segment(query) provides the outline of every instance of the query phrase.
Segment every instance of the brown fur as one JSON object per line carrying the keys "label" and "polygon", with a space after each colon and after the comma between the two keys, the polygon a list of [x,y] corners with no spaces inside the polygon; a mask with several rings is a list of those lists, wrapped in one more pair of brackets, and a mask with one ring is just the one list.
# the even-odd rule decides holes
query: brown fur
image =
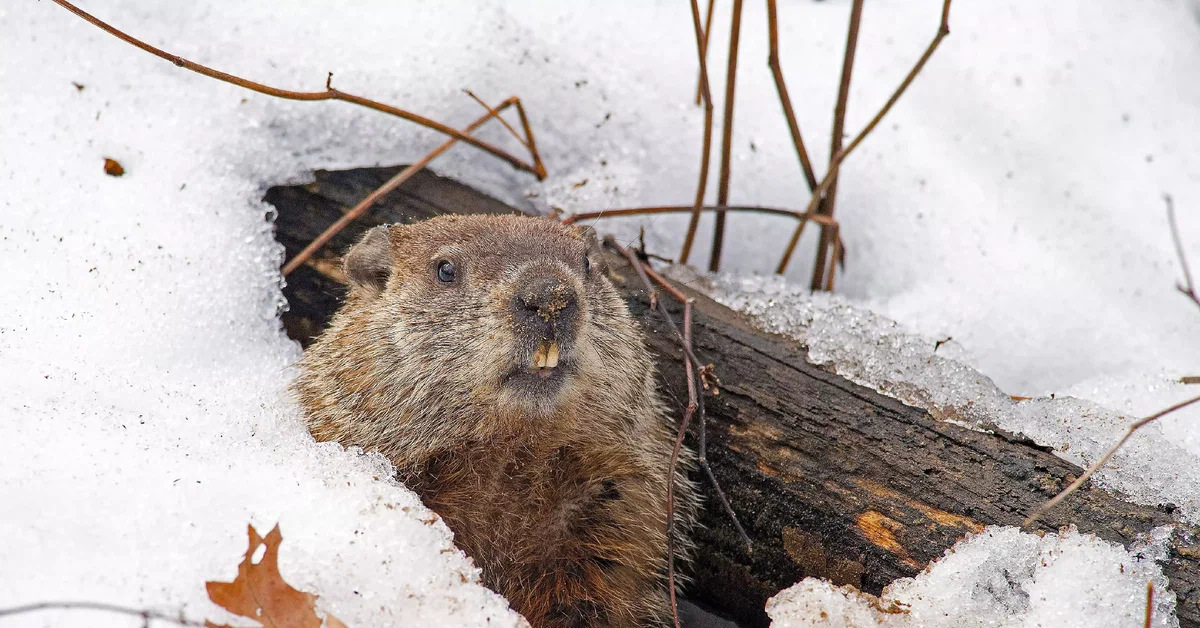
{"label": "brown fur", "polygon": [[[352,286],[344,306],[302,360],[302,372],[294,385],[315,438],[381,452],[395,464],[400,478],[449,524],[458,545],[480,565],[485,583],[502,594],[536,627],[659,626],[669,622],[666,582],[666,485],[673,434],[655,386],[654,370],[639,329],[601,267],[593,233],[543,218],[457,216],[371,230],[344,262]],[[504,376],[528,368],[542,335],[553,334],[562,347],[562,385],[548,393],[514,386]],[[676,557],[686,558],[696,502],[694,486],[676,473]],[[536,311],[546,324],[521,320],[516,299],[535,299],[539,278],[554,280],[551,303]],[[450,286],[437,279],[438,263],[452,260],[459,275]]]}

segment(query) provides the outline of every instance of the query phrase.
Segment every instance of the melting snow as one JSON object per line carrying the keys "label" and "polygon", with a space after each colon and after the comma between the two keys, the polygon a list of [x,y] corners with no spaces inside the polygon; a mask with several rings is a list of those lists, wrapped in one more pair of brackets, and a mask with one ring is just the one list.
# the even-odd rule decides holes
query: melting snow
{"label": "melting snow", "polygon": [[[477,572],[410,492],[388,481],[382,460],[311,443],[284,391],[299,351],[278,326],[280,255],[259,199],[267,185],[304,180],[311,169],[411,162],[442,141],[429,131],[342,103],[285,102],[194,75],[119,42],[49,2],[16,2],[0,7],[0,273],[8,281],[0,319],[0,606],[50,599],[86,599],[222,619],[202,592],[205,579],[228,579],[244,547],[244,524],[283,526],[282,572],[351,625],[518,625],[503,600],[477,584]],[[782,297],[814,355],[856,379],[970,422],[999,420],[1084,462],[1113,440],[1127,420],[1186,393],[1171,378],[1196,373],[1200,334],[1197,313],[1171,287],[1179,274],[1162,211],[1161,192],[1174,194],[1185,242],[1200,247],[1200,163],[1193,146],[1200,103],[1198,0],[1074,0],[1038,5],[1010,0],[955,5],[950,36],[894,112],[843,169],[838,211],[850,254],[839,297]],[[514,92],[523,98],[552,176],[540,184],[470,147],[457,147],[434,167],[512,203],[574,211],[687,202],[693,194],[702,112],[691,105],[696,65],[686,2],[628,4],[363,2],[348,11],[286,2],[93,0],[84,8],[174,53],[283,88],[320,89],[329,70],[337,87],[460,125],[480,114],[463,87],[494,103]],[[765,65],[765,17],[760,3],[748,3],[744,15],[732,187],[737,202],[799,207],[806,197]],[[815,163],[823,160],[849,3],[840,0],[780,6],[783,65]],[[863,23],[847,128],[866,122],[934,33],[940,2],[869,4]],[[1148,433],[1098,479],[1144,500],[1171,500],[1195,521],[1196,422],[1181,415]],[[1120,551],[1070,534],[1057,542],[1014,538],[1023,555],[973,539],[957,553],[1010,569],[1053,550],[1058,564],[1121,562]],[[727,269],[768,270],[792,226],[784,220],[740,215],[731,218]],[[630,239],[644,223],[652,250],[672,256],[681,238],[682,219],[663,217],[607,224]],[[1018,588],[1030,594],[1030,618],[1066,611],[1077,594],[1035,597],[1061,579],[1037,565]],[[26,616],[14,625],[132,625],[126,618],[73,613]],[[969,364],[1015,394],[1066,393],[1093,400],[1014,404]],[[710,58],[715,93],[720,93],[727,6],[718,12]],[[927,597],[959,609],[971,592],[927,575]],[[813,234],[803,239],[789,278],[805,281]],[[1104,584],[1128,601],[1139,583],[1112,578]],[[102,174],[105,156],[124,164],[123,178]],[[482,136],[519,151],[498,126]],[[930,338],[955,337],[933,355]]]}

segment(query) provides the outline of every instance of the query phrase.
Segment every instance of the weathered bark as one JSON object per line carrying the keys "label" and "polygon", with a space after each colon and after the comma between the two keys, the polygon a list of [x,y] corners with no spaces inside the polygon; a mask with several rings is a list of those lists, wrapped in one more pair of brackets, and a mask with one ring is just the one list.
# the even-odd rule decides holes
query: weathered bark
{"label": "weathered bark", "polygon": [[[1082,472],[1042,447],[999,431],[984,433],[932,419],[925,411],[910,407],[805,362],[806,349],[793,340],[759,331],[744,317],[696,293],[693,345],[700,358],[714,362],[722,385],[720,395],[708,398],[708,459],[755,545],[748,555],[705,482],[706,505],[689,598],[748,625],[765,625],[764,603],[769,596],[809,575],[877,593],[891,580],[916,574],[964,535],[987,525],[1019,525],[1026,514]],[[283,316],[289,334],[304,344],[322,329],[338,305],[342,291],[335,259],[368,227],[387,222],[410,222],[441,213],[520,213],[463,185],[426,172],[410,180],[335,240],[316,259],[292,274],[284,291],[292,309]],[[1187,542],[1200,531],[1179,522],[1170,505],[1143,507],[1090,484],[1040,522],[1037,529],[1052,530],[1074,523],[1083,531],[1126,546],[1156,526],[1178,526],[1164,570],[1177,597],[1179,618],[1183,626],[1200,626],[1200,548]],[[315,184],[271,188],[265,198],[278,209],[277,236],[291,257],[351,205],[396,172],[397,168],[318,172]],[[680,410],[687,398],[678,340],[649,305],[644,289],[627,266],[614,259],[613,277],[647,330],[649,348],[657,357],[664,395]]]}

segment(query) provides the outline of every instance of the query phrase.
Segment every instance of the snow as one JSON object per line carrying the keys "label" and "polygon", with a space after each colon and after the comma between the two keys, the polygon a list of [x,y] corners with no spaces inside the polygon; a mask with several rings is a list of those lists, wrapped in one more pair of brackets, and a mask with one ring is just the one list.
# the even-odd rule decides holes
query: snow
{"label": "snow", "polygon": [[[347,104],[280,101],[198,76],[138,51],[45,1],[0,6],[0,273],[8,282],[0,327],[0,606],[50,599],[87,599],[223,620],[203,592],[204,580],[230,580],[244,547],[246,524],[283,527],[283,575],[353,627],[401,618],[418,625],[517,625],[503,600],[477,584],[477,572],[409,491],[388,481],[383,461],[310,441],[285,390],[300,350],[280,330],[279,248],[272,240],[261,195],[268,185],[304,181],[312,169],[412,162],[442,141],[434,132]],[[1200,316],[1172,287],[1180,276],[1160,196],[1170,192],[1194,265],[1200,259],[1200,157],[1192,147],[1200,101],[1200,0],[1069,0],[1046,4],[1005,0],[955,4],[949,37],[893,112],[842,169],[838,209],[849,257],[836,297],[779,296],[816,361],[831,363],[850,377],[970,425],[1002,422],[1082,463],[1096,458],[1130,420],[1190,394],[1174,380],[1200,369]],[[435,169],[518,205],[576,211],[689,202],[694,193],[703,112],[689,103],[695,87],[694,43],[686,2],[618,4],[358,1],[345,10],[295,2],[88,0],[84,9],[189,59],[282,87],[319,90],[332,70],[334,86],[461,126],[481,113],[462,87],[491,102],[521,95],[551,176],[541,184],[471,147],[459,146],[434,162]],[[737,203],[802,207],[807,198],[766,67],[765,15],[760,2],[744,8],[731,197]],[[781,3],[782,63],[814,163],[824,162],[849,2]],[[869,3],[865,12],[846,127],[853,133],[872,115],[936,31],[939,1]],[[1200,517],[1196,413],[1161,421],[1135,440],[1096,480],[1146,502],[1173,501],[1190,522]],[[724,268],[741,273],[770,270],[792,227],[786,219],[731,215]],[[601,223],[630,240],[644,224],[651,250],[671,257],[678,250],[684,218],[658,217]],[[27,616],[13,625],[132,625],[119,617],[76,613]],[[714,94],[721,94],[729,7],[719,4],[710,59]],[[1061,541],[1062,554],[1097,566],[1116,555],[1090,541]],[[809,274],[814,233],[803,238],[787,277],[802,286]],[[519,152],[502,127],[491,126],[480,136]],[[1079,397],[1014,403],[1004,393]],[[103,175],[105,156],[122,162],[124,178]],[[1047,586],[1059,580],[1045,569],[1032,577]],[[970,545],[984,559],[1002,545]],[[706,230],[691,261],[707,257]],[[933,354],[931,339],[954,338]]]}
{"label": "snow", "polygon": [[[0,94],[0,175],[5,187],[0,214],[0,270],[7,282],[0,315],[0,530],[0,607],[50,600],[94,601],[224,622],[232,618],[206,600],[205,580],[232,581],[245,546],[248,522],[265,534],[277,521],[282,529],[281,572],[294,587],[320,595],[319,606],[353,626],[398,624],[523,626],[504,599],[478,584],[478,569],[453,546],[451,531],[408,490],[389,480],[391,471],[382,459],[312,442],[286,392],[300,348],[282,334],[279,321],[281,248],[274,242],[261,197],[265,185],[302,176],[312,166],[359,160],[356,147],[333,140],[344,130],[333,123],[301,138],[260,102],[241,104],[242,92],[185,74],[112,39],[50,3],[22,2],[0,8],[0,79],[15,87]],[[4,626],[133,626],[139,621],[113,614],[74,611],[25,615],[4,620]],[[92,7],[132,28],[175,23],[128,4]],[[204,7],[184,8],[172,37],[182,38]],[[128,172],[121,178],[106,177],[100,168],[106,155],[118,159]],[[305,153],[328,142],[323,158]],[[296,106],[292,124],[309,115]]]}
{"label": "snow", "polygon": [[938,628],[1058,626],[1100,628],[1144,625],[1148,582],[1155,582],[1152,627],[1178,626],[1174,611],[1174,595],[1166,591],[1166,580],[1156,562],[1165,559],[1170,528],[1155,529],[1153,537],[1128,550],[1074,530],[1040,537],[1009,527],[992,527],[964,539],[917,577],[895,580],[876,598],[849,587],[836,587],[823,580],[808,578],[770,599],[767,608],[775,628],[874,626]]}

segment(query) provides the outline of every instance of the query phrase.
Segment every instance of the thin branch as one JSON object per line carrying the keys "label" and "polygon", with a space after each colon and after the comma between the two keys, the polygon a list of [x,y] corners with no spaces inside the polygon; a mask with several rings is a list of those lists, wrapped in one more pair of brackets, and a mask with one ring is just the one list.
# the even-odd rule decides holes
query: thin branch
{"label": "thin branch", "polygon": [[939,29],[931,42],[917,62],[883,106],[872,119],[847,147],[840,153],[838,161],[839,163],[862,142],[865,137],[876,127],[896,103],[925,65],[944,38],[950,34],[948,20],[951,0],[944,0]]}
{"label": "thin branch", "polygon": [[514,96],[514,102],[526,139],[525,145],[529,150],[534,162],[535,169],[534,174],[541,180],[547,176],[547,172],[541,159],[534,135],[525,110],[520,99]]}
{"label": "thin branch", "polygon": [[1197,293],[1185,254],[1182,241],[1175,218],[1173,198],[1168,194],[1164,194],[1163,197],[1167,207],[1167,214],[1172,236],[1180,261],[1185,279],[1185,283],[1176,285],[1178,290],[1200,306],[1200,297]]}
{"label": "thin branch", "polygon": [[[701,30],[698,4],[696,0],[690,2],[699,61],[700,88],[704,106],[704,126],[701,161],[696,194],[693,206],[694,207],[679,258],[681,264],[686,264],[689,258],[700,216],[700,211],[706,191],[708,174],[710,169],[710,161],[713,125],[713,105],[706,62],[707,43],[708,39],[707,30]],[[711,20],[711,0],[709,17]]]}
{"label": "thin branch", "polygon": [[[687,429],[699,406],[691,359],[684,358],[687,381],[688,400],[672,450],[669,466],[669,475],[667,491],[667,538],[668,584],[673,620],[676,628],[680,628],[676,595],[674,560],[674,489],[679,456]],[[689,331],[690,315],[690,303],[685,303],[685,330]]]}
{"label": "thin branch", "polygon": [[[903,94],[950,31],[948,23],[951,0],[944,0],[939,30],[923,54],[876,115],[851,143],[837,153],[830,165],[830,170],[815,190],[806,211],[810,212],[817,207],[830,187],[842,163],[878,124]],[[778,274],[784,274],[800,237],[802,225],[800,225],[794,233],[776,270]]]}
{"label": "thin branch", "polygon": [[[709,0],[703,30],[703,34],[701,48],[701,55],[706,58],[713,17],[715,0]],[[695,104],[700,105],[703,101],[703,83],[708,80],[706,74],[702,70],[697,81]]]}
{"label": "thin branch", "polygon": [[[691,300],[668,281],[643,262],[631,251],[617,243],[615,239],[608,235],[605,239],[605,244],[623,255],[630,263],[641,279],[651,297],[651,305],[656,308],[678,337],[685,356],[685,368],[689,361],[694,366],[704,388],[717,394],[716,385],[708,382],[705,377],[712,366],[701,366],[702,362],[697,358],[692,349],[690,329],[690,316]],[[713,486],[723,507],[746,546],[748,552],[752,551],[753,544],[707,463],[706,452],[703,447],[707,442],[701,441],[701,447],[698,456],[700,463]],[[686,328],[682,332],[667,310],[662,300],[654,298],[655,292],[651,280],[659,285],[684,306]],[[702,394],[698,399],[698,422],[702,427],[705,423],[705,410]],[[694,377],[689,376],[689,385],[694,386]],[[701,426],[699,434],[704,435],[704,430]]]}
{"label": "thin branch", "polygon": [[8,617],[35,612],[59,610],[87,610],[107,612],[141,618],[145,624],[151,620],[171,622],[181,626],[204,628],[209,625],[205,622],[189,620],[180,616],[170,615],[156,611],[143,609],[134,609],[106,603],[79,601],[50,601],[5,608],[0,608],[0,617]]}
{"label": "thin branch", "polygon": [[498,111],[494,109],[470,90],[464,88],[462,91],[487,111],[508,130],[511,135],[524,147],[528,149],[527,143],[509,123],[500,115]]}
{"label": "thin branch", "polygon": [[[680,422],[670,459],[667,482],[667,525],[666,530],[668,549],[667,556],[668,578],[668,587],[673,619],[675,628],[680,628],[675,588],[674,551],[674,524],[675,520],[674,501],[676,477],[679,456],[686,433],[694,415],[698,411],[703,415],[702,396],[697,395],[692,365],[697,364],[691,351],[690,343],[675,325],[674,321],[667,312],[661,300],[657,299],[642,262],[633,252],[617,243],[615,239],[609,236],[604,239],[606,245],[615,249],[625,257],[640,277],[650,298],[651,307],[657,309],[675,330],[683,346],[685,355],[684,359],[689,401]],[[685,312],[690,309],[690,303],[685,302]],[[690,319],[685,316],[685,323]]]}
{"label": "thin branch", "polygon": [[1147,580],[1147,586],[1146,601],[1144,621],[1144,628],[1151,628],[1153,616],[1154,590],[1154,580]]}
{"label": "thin branch", "polygon": [[[835,208],[837,185],[837,170],[834,165],[842,147],[846,111],[853,66],[856,54],[858,35],[864,0],[854,0],[852,4],[841,77],[834,113],[834,119],[831,134],[830,165],[826,178],[829,182],[826,186],[826,192],[816,212],[822,215],[832,216]],[[832,234],[829,228],[822,227],[810,286],[812,290],[822,289],[823,285],[827,255],[832,242]]]}
{"label": "thin branch", "polygon": [[[419,160],[408,166],[371,193],[312,241],[307,247],[286,263],[281,272],[285,277],[309,259],[344,228],[364,213],[381,198],[402,184],[426,166],[429,162],[451,148],[458,141],[457,137],[452,137]],[[470,133],[489,120],[498,116],[500,111],[520,102],[513,96],[494,109],[487,106],[488,113],[465,127],[463,133]]]}
{"label": "thin branch", "polygon": [[[637,215],[646,215],[666,213],[678,213],[693,212],[695,208],[691,206],[659,206],[655,207],[647,207],[612,209],[596,212],[587,212],[574,214],[563,219],[563,223],[569,225],[582,220],[623,217]],[[762,206],[714,206],[701,206],[700,211],[710,212],[721,211],[759,213],[791,217],[801,221],[811,221],[825,225],[836,224],[835,220],[829,217],[782,208]]]}
{"label": "thin branch", "polygon": [[836,222],[828,227],[831,232],[831,238],[833,243],[832,250],[831,259],[824,287],[825,291],[832,292],[834,289],[834,284],[837,262],[842,259],[843,250],[840,235],[840,227]]}
{"label": "thin branch", "polygon": [[[698,209],[691,206],[660,206],[609,210],[575,214],[564,218],[562,222],[569,225],[581,220],[624,217],[625,216],[691,212],[693,216],[698,216],[700,211],[717,212],[715,211],[760,213],[796,218],[799,222],[796,233],[793,237],[798,240],[798,233],[802,233],[803,229],[809,221],[828,226],[838,224],[833,218],[816,214],[812,211],[804,212],[782,208],[758,206],[703,206]],[[835,234],[835,257],[840,263],[844,258],[844,244],[840,238],[840,228]]]}
{"label": "thin branch", "polygon": [[1076,480],[1054,497],[1039,507],[1023,522],[1023,526],[1028,526],[1040,517],[1057,505],[1086,482],[1095,473],[1106,464],[1113,455],[1126,443],[1136,430],[1162,417],[1195,403],[1200,402],[1200,395],[1188,400],[1181,402],[1138,421],[1131,425],[1123,437],[1096,462],[1092,465]]}
{"label": "thin branch", "polygon": [[779,60],[778,45],[778,25],[776,0],[767,0],[769,47],[768,65],[771,70],[791,136],[810,192],[815,189],[817,182],[813,168],[803,141],[786,86]]}
{"label": "thin branch", "polygon": [[326,90],[317,92],[304,92],[280,89],[252,81],[199,64],[160,49],[129,35],[84,11],[66,0],[53,0],[57,4],[108,33],[140,49],[175,65],[215,79],[267,95],[289,100],[310,101],[337,100],[358,105],[405,119],[472,145],[510,163],[515,168],[533,173],[540,179],[545,177],[545,169],[534,152],[534,164],[530,164],[491,144],[429,118],[362,97],[340,91],[331,87],[330,78],[326,79]]}
{"label": "thin branch", "polygon": [[[723,127],[721,160],[716,205],[723,206],[728,204],[732,141],[734,104],[742,6],[742,0],[733,0],[733,5],[730,42],[727,68],[726,89],[723,111]],[[719,270],[723,244],[725,221],[725,212],[718,209],[715,220],[712,249],[710,253],[709,270],[713,272]]]}

